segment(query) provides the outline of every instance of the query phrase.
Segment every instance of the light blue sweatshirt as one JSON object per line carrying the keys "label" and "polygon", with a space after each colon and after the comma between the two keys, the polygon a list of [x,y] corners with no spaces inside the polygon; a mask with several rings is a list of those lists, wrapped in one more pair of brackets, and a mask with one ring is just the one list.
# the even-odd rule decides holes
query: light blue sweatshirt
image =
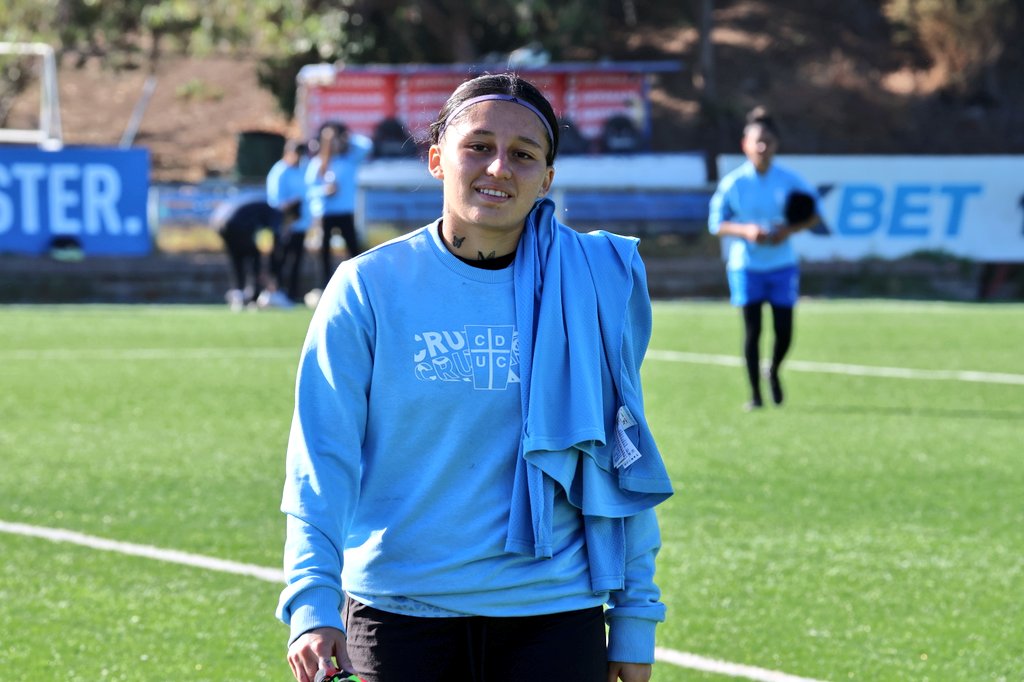
{"label": "light blue sweatshirt", "polygon": [[276,161],[268,173],[266,180],[267,203],[280,210],[283,205],[296,199],[300,201],[301,205],[299,218],[289,225],[291,230],[297,232],[305,232],[309,227],[311,220],[310,211],[306,195],[305,173],[304,164],[293,166],[287,163],[283,159]]}
{"label": "light blue sweatshirt", "polygon": [[[355,210],[357,189],[357,175],[359,166],[372,151],[373,145],[371,138],[353,132],[349,134],[349,148],[345,153],[333,155],[324,174],[320,174],[321,161],[318,156],[312,158],[306,167],[305,175],[310,211],[312,217],[321,217],[325,215],[354,214]],[[337,191],[329,196],[326,192],[326,187],[332,174]]]}
{"label": "light blue sweatshirt", "polygon": [[[717,236],[721,222],[728,221],[759,224],[766,229],[784,223],[784,210],[788,194],[795,190],[805,192],[817,198],[817,191],[798,174],[776,163],[772,163],[765,174],[760,174],[749,160],[722,178],[710,202],[709,211],[709,231]],[[796,265],[799,259],[790,238],[777,245],[752,243],[744,239],[731,236],[725,246],[727,253],[727,270],[769,271]]]}
{"label": "light blue sweatshirt", "polygon": [[342,628],[339,612],[344,592],[389,611],[407,602],[423,615],[519,616],[552,613],[612,603],[622,617],[611,620],[610,660],[653,663],[654,625],[665,617],[653,582],[654,558],[661,541],[653,510],[626,518],[625,589],[596,591],[591,582],[582,518],[559,488],[552,509],[550,559],[506,551],[517,450],[523,431],[513,270],[487,271],[467,265],[450,254],[440,240],[435,223],[343,263],[329,284],[311,322],[300,364],[282,507],[289,521],[284,563],[287,583],[277,613],[291,628],[291,641],[309,629],[325,626]]}

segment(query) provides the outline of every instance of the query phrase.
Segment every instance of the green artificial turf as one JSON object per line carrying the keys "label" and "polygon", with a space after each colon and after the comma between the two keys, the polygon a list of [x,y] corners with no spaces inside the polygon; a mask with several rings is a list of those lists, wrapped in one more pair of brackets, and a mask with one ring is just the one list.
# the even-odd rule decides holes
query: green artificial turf
{"label": "green artificial turf", "polygon": [[[821,680],[1024,680],[1024,607],[1024,382],[1024,311],[1024,307],[867,301],[807,301],[798,307],[785,406],[746,414],[738,313],[724,303],[656,303],[652,352],[643,370],[648,415],[678,493],[659,508],[664,544],[657,569],[669,618],[658,631],[659,647]],[[308,310],[232,313],[221,307],[15,306],[0,309],[0,519],[278,569],[284,528],[279,502],[297,356],[309,318]],[[12,682],[57,678],[71,680],[291,680],[284,658],[285,627],[272,617],[279,586],[271,581],[0,532],[0,679]],[[898,378],[851,373],[850,367],[989,373],[973,381],[917,376]],[[726,676],[658,663],[655,681],[726,680]]]}

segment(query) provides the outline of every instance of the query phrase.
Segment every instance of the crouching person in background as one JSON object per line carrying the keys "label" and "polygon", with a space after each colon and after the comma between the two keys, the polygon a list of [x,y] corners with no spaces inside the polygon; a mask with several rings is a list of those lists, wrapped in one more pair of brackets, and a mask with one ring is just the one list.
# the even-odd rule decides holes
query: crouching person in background
{"label": "crouching person in background", "polygon": [[231,287],[224,296],[233,310],[240,310],[251,304],[256,305],[269,279],[264,257],[257,242],[257,235],[262,230],[268,230],[276,235],[281,228],[282,214],[259,196],[239,196],[223,201],[215,207],[210,219],[210,226],[218,232],[223,239],[230,266]]}

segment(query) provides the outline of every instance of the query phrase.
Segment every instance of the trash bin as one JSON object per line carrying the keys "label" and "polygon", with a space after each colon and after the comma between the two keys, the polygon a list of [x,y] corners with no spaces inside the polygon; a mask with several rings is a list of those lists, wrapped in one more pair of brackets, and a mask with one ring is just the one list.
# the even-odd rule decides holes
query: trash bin
{"label": "trash bin", "polygon": [[241,181],[263,181],[275,162],[281,159],[285,143],[285,136],[277,133],[262,131],[241,131],[237,136],[236,173]]}

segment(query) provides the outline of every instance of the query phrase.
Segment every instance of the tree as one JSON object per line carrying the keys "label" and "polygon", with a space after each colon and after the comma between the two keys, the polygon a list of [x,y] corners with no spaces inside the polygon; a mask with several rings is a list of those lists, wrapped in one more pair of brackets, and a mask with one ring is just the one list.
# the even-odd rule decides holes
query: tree
{"label": "tree", "polygon": [[931,59],[939,76],[949,90],[960,95],[975,95],[983,93],[991,97],[997,96],[993,69],[1014,37],[1017,10],[1015,0],[889,0],[885,7],[886,15],[906,36],[917,40]]}
{"label": "tree", "polygon": [[125,0],[114,4],[98,0],[6,0],[0,7],[0,22],[5,40],[40,40],[54,45],[62,55],[72,55],[79,64],[96,57],[112,68],[143,68],[156,72],[161,56],[170,51],[202,56],[213,51],[238,51],[260,56],[263,61],[258,75],[261,83],[275,94],[283,111],[291,113],[294,102],[294,76],[303,65],[314,62],[383,63],[421,62],[426,63],[477,62],[499,57],[529,43],[537,43],[555,59],[606,56],[610,30],[617,26],[680,18],[681,8],[652,0],[249,0]]}
{"label": "tree", "polygon": [[717,158],[725,126],[718,100],[718,91],[715,67],[713,35],[714,22],[713,18],[714,0],[691,0],[691,10],[696,19],[699,37],[698,57],[693,79],[693,84],[698,94],[702,126],[705,130],[705,166],[708,179],[713,182],[718,179]]}

